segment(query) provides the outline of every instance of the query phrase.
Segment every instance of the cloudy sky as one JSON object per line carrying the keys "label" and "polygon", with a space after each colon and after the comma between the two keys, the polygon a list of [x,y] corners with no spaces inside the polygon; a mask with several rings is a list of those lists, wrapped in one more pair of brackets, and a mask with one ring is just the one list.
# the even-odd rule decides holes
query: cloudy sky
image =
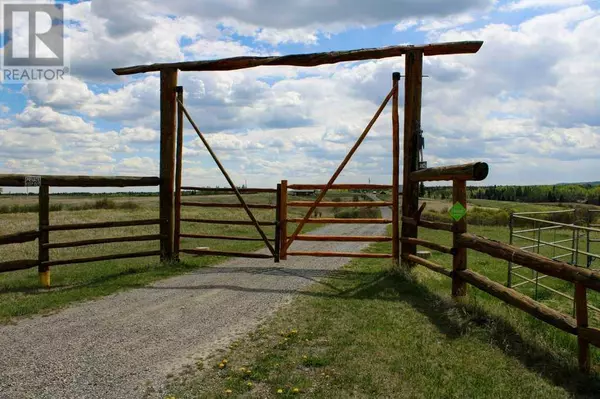
{"label": "cloudy sky", "polygon": [[[67,29],[71,58],[71,78],[58,84],[42,83],[0,86],[0,173],[126,175],[158,175],[159,74],[116,77],[110,68],[146,63],[206,59],[245,55],[271,55],[464,40],[484,40],[484,45],[477,54],[425,58],[422,125],[426,139],[425,158],[431,166],[486,160],[492,167],[486,184],[538,184],[600,180],[600,4],[596,1],[574,0],[371,0],[304,0],[296,3],[277,0],[97,0],[70,3],[66,8],[70,19]],[[233,72],[181,73],[179,82],[183,85],[189,110],[237,184],[272,186],[278,181],[325,183],[390,89],[392,72],[404,70],[403,57],[383,60],[340,64],[315,68],[265,67]],[[389,106],[338,182],[391,182],[391,115]],[[184,181],[190,185],[226,185],[189,124],[185,126]]]}

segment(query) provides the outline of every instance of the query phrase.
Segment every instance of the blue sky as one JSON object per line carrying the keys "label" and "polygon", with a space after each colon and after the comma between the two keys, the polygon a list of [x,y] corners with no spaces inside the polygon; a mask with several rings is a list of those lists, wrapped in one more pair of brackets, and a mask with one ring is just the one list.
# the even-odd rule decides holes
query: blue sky
{"label": "blue sky", "polygon": [[[0,173],[127,175],[156,175],[158,171],[158,75],[152,74],[116,78],[110,68],[145,63],[217,58],[253,54],[265,55],[342,50],[410,43],[415,44],[481,39],[485,43],[478,54],[429,57],[424,64],[423,127],[426,140],[425,158],[431,166],[476,161],[487,161],[492,169],[485,184],[538,184],[600,180],[600,33],[600,8],[597,1],[573,0],[489,0],[422,0],[329,1],[305,0],[298,6],[273,0],[189,0],[124,2],[117,0],[68,3],[65,8],[72,23],[67,28],[72,75],[62,82],[3,85],[0,89]],[[272,186],[282,178],[295,182],[326,182],[389,90],[392,72],[404,70],[404,59],[400,58],[309,68],[267,67],[234,72],[181,73],[179,82],[185,87],[187,105],[235,180],[255,186]],[[386,183],[391,180],[391,115],[388,107],[339,181]],[[186,125],[184,182],[191,184],[221,185],[225,183],[190,127]]]}

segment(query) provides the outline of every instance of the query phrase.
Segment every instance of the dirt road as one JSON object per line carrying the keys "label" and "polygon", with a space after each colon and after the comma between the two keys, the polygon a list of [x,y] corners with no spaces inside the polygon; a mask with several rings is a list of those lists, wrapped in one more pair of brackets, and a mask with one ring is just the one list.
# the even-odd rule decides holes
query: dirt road
{"label": "dirt road", "polygon": [[[193,364],[193,357],[204,356],[227,345],[241,335],[252,330],[279,307],[290,300],[295,292],[345,264],[349,259],[290,257],[287,261],[277,264],[270,260],[233,259],[214,267],[200,269],[192,273],[165,280],[144,288],[132,290],[68,308],[54,315],[21,320],[15,325],[0,326],[0,398],[133,398],[142,396],[148,384],[160,387],[167,373],[179,370],[184,364]],[[312,232],[324,235],[385,235],[385,225],[331,225]],[[360,243],[297,242],[292,249],[356,252],[365,246]],[[385,207],[382,212],[383,218],[391,218],[391,210]]]}

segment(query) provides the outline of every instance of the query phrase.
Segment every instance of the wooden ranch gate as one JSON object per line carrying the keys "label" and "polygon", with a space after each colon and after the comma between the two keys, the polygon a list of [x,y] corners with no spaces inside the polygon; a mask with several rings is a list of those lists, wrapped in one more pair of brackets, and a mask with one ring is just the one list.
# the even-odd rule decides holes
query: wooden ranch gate
{"label": "wooden ranch gate", "polygon": [[[238,199],[240,207],[244,209],[249,219],[246,223],[253,225],[270,252],[267,256],[279,260],[281,251],[284,259],[287,255],[343,256],[367,256],[363,254],[299,253],[286,251],[294,241],[312,239],[300,234],[302,227],[307,223],[314,223],[311,217],[317,206],[328,206],[322,200],[330,189],[335,189],[335,181],[358,147],[364,139],[391,98],[393,103],[392,122],[393,143],[392,200],[393,216],[391,221],[393,226],[392,237],[379,237],[370,240],[391,240],[393,244],[392,254],[377,254],[383,257],[392,257],[397,264],[400,259],[398,200],[400,183],[399,174],[399,162],[400,148],[399,139],[398,88],[399,74],[394,74],[392,89],[370,123],[326,185],[318,187],[322,190],[315,202],[308,204],[288,204],[284,201],[287,194],[287,187],[277,188],[279,209],[275,209],[275,220],[262,222],[257,220],[223,167],[187,111],[183,102],[182,89],[177,86],[178,71],[228,71],[263,66],[288,66],[307,67],[344,62],[405,56],[405,76],[406,80],[404,117],[405,147],[415,144],[406,138],[413,137],[410,133],[420,126],[421,81],[424,56],[476,53],[482,45],[481,41],[443,43],[413,46],[399,46],[338,52],[304,54],[275,57],[238,57],[206,61],[195,61],[144,65],[112,69],[116,75],[126,75],[153,72],[160,72],[160,112],[161,116],[160,153],[160,218],[168,221],[161,226],[161,232],[166,238],[160,242],[163,260],[177,259],[178,251],[199,254],[218,254],[214,251],[187,249],[178,249],[180,238],[190,236],[180,232],[180,221],[191,221],[180,218],[181,206],[200,206],[181,201],[181,177],[181,162],[176,162],[177,158],[181,159],[182,144],[180,131],[184,115],[190,122],[229,183],[230,189]],[[309,208],[304,218],[295,221],[299,223],[289,238],[285,229],[288,221],[286,215],[288,206],[305,206]],[[268,238],[260,226],[267,224],[276,223],[277,237]],[[341,241],[366,240],[366,237],[338,237]],[[241,256],[256,256],[256,254],[236,254],[230,252],[226,255]],[[370,223],[388,223],[386,220],[364,220]],[[403,232],[409,233],[416,228],[403,226]],[[404,167],[414,171],[413,165],[408,165],[405,156]],[[402,214],[408,214],[413,209],[409,206]],[[405,186],[410,185],[405,176]],[[320,223],[329,221],[320,219]],[[179,143],[175,137],[180,137]]]}

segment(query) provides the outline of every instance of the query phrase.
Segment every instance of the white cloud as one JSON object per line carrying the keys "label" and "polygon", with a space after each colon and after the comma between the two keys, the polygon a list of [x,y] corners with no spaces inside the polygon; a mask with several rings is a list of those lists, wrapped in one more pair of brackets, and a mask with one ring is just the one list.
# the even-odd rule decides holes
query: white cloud
{"label": "white cloud", "polygon": [[518,0],[506,4],[499,9],[502,11],[518,11],[528,9],[532,9],[550,7],[561,7],[574,6],[584,4],[588,1],[586,0]]}
{"label": "white cloud", "polygon": [[417,20],[413,18],[414,19],[409,19],[402,21],[398,23],[394,26],[394,31],[400,32],[405,31],[417,25],[418,21]]}

